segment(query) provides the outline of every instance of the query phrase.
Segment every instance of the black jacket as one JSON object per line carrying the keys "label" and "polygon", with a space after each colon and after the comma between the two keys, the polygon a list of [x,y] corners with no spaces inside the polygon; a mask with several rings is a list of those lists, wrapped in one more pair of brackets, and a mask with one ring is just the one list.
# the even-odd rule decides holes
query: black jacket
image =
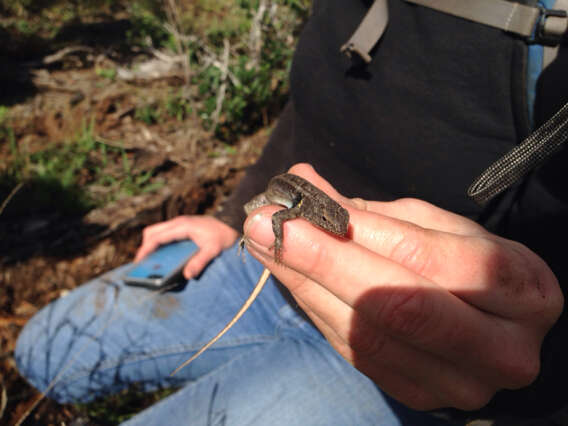
{"label": "black jacket", "polygon": [[[291,74],[291,98],[259,162],[249,170],[243,181],[225,205],[220,217],[240,231],[244,217],[241,206],[255,194],[263,191],[269,178],[298,162],[309,162],[344,195],[376,200],[390,200],[402,197],[416,197],[478,221],[492,231],[525,244],[548,262],[562,284],[568,283],[567,241],[568,229],[567,151],[563,150],[544,166],[484,208],[477,205],[467,197],[466,190],[475,177],[494,161],[518,143],[530,132],[526,91],[527,44],[502,31],[398,0],[389,1],[390,21],[386,32],[372,53],[373,61],[366,66],[352,62],[339,51],[366,13],[368,2],[352,0],[315,0],[313,14],[303,31],[294,58]],[[566,387],[568,376],[568,337],[566,333],[566,314],[546,339],[542,356],[543,364],[540,378],[529,388],[515,392],[505,391],[497,395],[491,406],[512,413],[548,411],[568,402]],[[535,115],[537,122],[546,121],[568,98],[568,49],[564,48],[556,61],[541,75],[538,88]]]}

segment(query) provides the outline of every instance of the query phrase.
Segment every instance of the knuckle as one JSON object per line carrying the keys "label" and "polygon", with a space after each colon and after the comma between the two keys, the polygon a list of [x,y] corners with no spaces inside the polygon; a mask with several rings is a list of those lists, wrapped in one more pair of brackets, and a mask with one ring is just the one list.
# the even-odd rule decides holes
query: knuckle
{"label": "knuckle", "polygon": [[388,336],[384,334],[378,334],[375,328],[370,326],[364,319],[359,320],[355,319],[350,330],[349,345],[354,352],[356,353],[359,360],[364,359],[380,359],[385,347],[390,340]]}
{"label": "knuckle", "polygon": [[402,233],[398,240],[394,244],[389,257],[394,261],[411,270],[419,274],[424,275],[430,269],[433,262],[432,255],[432,251],[430,246],[427,242],[427,238],[423,238],[423,230],[414,225],[407,225],[407,229]]}
{"label": "knuckle", "polygon": [[416,386],[406,387],[399,396],[401,401],[411,409],[419,411],[426,411],[436,409],[443,407],[450,407],[467,411],[471,411],[480,409],[488,404],[496,393],[497,389],[486,385],[480,382],[474,381],[468,378],[466,382],[457,384],[450,389],[438,392],[433,392],[429,387]]}
{"label": "knuckle", "polygon": [[523,292],[530,314],[532,313],[535,320],[550,327],[557,320],[562,311],[564,303],[564,299],[557,279],[553,273],[543,260],[522,244],[514,243],[512,251],[515,257],[517,268],[522,270],[521,277]]}
{"label": "knuckle", "polygon": [[539,374],[540,370],[540,360],[536,357],[531,358],[533,359],[528,359],[524,362],[519,364],[513,377],[514,381],[512,388],[520,388],[525,387],[529,385],[536,380]]}
{"label": "knuckle", "polygon": [[145,243],[149,241],[151,239],[152,231],[151,227],[145,227],[142,232],[142,241]]}
{"label": "knuckle", "polygon": [[513,251],[505,249],[499,242],[490,240],[485,240],[485,245],[481,252],[482,258],[480,263],[487,271],[489,279],[499,288],[504,289],[506,297],[512,300],[525,300],[529,292],[533,289],[534,277],[526,262],[520,263]]}
{"label": "knuckle", "polygon": [[294,164],[289,170],[289,173],[298,174],[309,172],[313,170],[313,168],[309,163],[303,162],[302,162]]}
{"label": "knuckle", "polygon": [[490,279],[494,284],[503,290],[505,295],[512,303],[519,302],[519,306],[523,306],[522,315],[533,318],[537,323],[550,325],[556,321],[562,310],[564,301],[557,279],[544,261],[524,245],[510,241],[504,246],[502,242],[494,241],[488,241],[484,251],[484,259]]}
{"label": "knuckle", "polygon": [[404,290],[397,288],[386,299],[381,308],[377,311],[378,323],[387,327],[395,334],[402,337],[411,338],[419,335],[428,327],[434,316],[434,308],[425,291],[419,288],[408,288]]}
{"label": "knuckle", "polygon": [[410,210],[413,210],[417,208],[422,208],[425,206],[430,205],[426,202],[415,198],[408,197],[404,197],[406,198],[401,198],[394,201],[393,202],[402,208]]}
{"label": "knuckle", "polygon": [[430,392],[419,389],[407,390],[400,400],[406,405],[413,410],[418,411],[427,411],[439,408],[444,405]]}
{"label": "knuckle", "polygon": [[176,216],[175,218],[171,219],[171,223],[175,225],[183,225],[187,220],[188,219],[184,216]]}
{"label": "knuckle", "polygon": [[351,204],[356,208],[363,211],[367,211],[369,207],[368,202],[364,199],[359,197],[355,197],[350,199]]}
{"label": "knuckle", "polygon": [[480,409],[488,404],[496,393],[497,389],[477,382],[474,383],[470,382],[465,386],[452,389],[452,400],[451,405],[455,408],[467,411],[471,411]]}
{"label": "knuckle", "polygon": [[538,351],[527,356],[521,356],[509,357],[509,359],[504,359],[500,361],[496,368],[500,373],[502,380],[500,385],[505,388],[512,389],[516,389],[528,386],[537,378],[540,371],[540,361]]}

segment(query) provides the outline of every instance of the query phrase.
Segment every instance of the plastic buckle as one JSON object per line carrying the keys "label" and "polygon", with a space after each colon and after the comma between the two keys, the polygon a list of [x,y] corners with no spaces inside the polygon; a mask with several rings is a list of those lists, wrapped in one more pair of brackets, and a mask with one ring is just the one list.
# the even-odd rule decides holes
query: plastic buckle
{"label": "plastic buckle", "polygon": [[534,43],[550,46],[556,46],[562,43],[564,38],[566,37],[566,34],[561,35],[555,34],[546,34],[546,22],[549,17],[564,18],[568,21],[568,12],[565,10],[547,9],[541,5],[539,5],[540,13],[536,26],[536,30],[531,41]]}
{"label": "plastic buckle", "polygon": [[372,60],[371,56],[362,48],[354,43],[350,41],[341,47],[340,51],[344,54],[351,59],[353,59],[356,57],[363,61],[365,64],[369,64]]}

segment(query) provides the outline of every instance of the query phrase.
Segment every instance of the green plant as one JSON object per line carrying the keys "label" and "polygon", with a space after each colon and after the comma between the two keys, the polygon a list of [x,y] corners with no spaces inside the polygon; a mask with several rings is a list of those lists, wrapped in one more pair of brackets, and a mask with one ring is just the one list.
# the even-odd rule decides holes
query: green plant
{"label": "green plant", "polygon": [[192,113],[193,109],[190,101],[186,96],[185,98],[180,90],[177,94],[169,94],[165,102],[165,109],[167,114],[171,117],[175,117],[178,121],[182,121]]}
{"label": "green plant", "polygon": [[113,80],[116,78],[117,73],[116,69],[112,68],[96,68],[95,71],[96,75],[100,77],[108,79]]}
{"label": "green plant", "polygon": [[165,185],[164,181],[151,182],[150,180],[154,175],[154,170],[151,170],[135,174],[130,173],[126,174],[125,178],[120,181],[120,192],[128,196],[131,196],[155,191],[161,188]]}
{"label": "green plant", "polygon": [[19,19],[21,20],[16,21],[16,28],[21,34],[25,35],[29,35],[33,34],[36,30],[37,28],[28,21],[23,19]]}
{"label": "green plant", "polygon": [[[52,144],[46,149],[29,155],[26,167],[22,172],[24,178],[30,178],[48,181],[57,182],[64,188],[68,188],[86,183],[91,180],[95,173],[97,164],[97,159],[91,154],[98,143],[93,136],[93,128],[92,124],[88,126],[83,125],[81,132],[77,136],[76,140],[69,143],[59,144]],[[89,197],[85,197],[85,204],[90,206],[92,200],[88,200]]]}
{"label": "green plant", "polygon": [[154,124],[158,121],[160,117],[160,113],[158,109],[153,105],[145,105],[135,109],[134,118],[143,122],[148,125]]}
{"label": "green plant", "polygon": [[167,45],[171,46],[172,35],[165,29],[163,24],[165,16],[160,2],[156,1],[140,0],[131,3],[129,10],[131,17],[132,28],[127,31],[127,40],[129,44],[133,45],[161,47]]}
{"label": "green plant", "polygon": [[[46,149],[30,154],[20,151],[13,137],[10,141],[12,160],[4,169],[0,169],[0,196],[5,195],[19,182],[26,182],[27,201],[35,210],[56,209],[65,213],[84,213],[90,209],[126,195],[135,195],[156,190],[165,184],[154,179],[154,170],[134,170],[126,150],[120,147],[109,146],[97,140],[93,132],[93,124],[84,125],[76,137],[67,143],[51,144]],[[91,188],[102,187],[108,188],[103,193],[91,191]],[[11,210],[17,211],[19,207],[29,210],[29,206],[15,206]]]}
{"label": "green plant", "polygon": [[[200,118],[205,127],[214,130],[218,137],[229,142],[266,124],[276,115],[284,103],[288,92],[288,71],[294,46],[294,40],[310,7],[310,0],[273,0],[259,17],[260,0],[196,0],[189,2],[178,2],[179,14],[175,16],[176,26],[164,24],[173,15],[164,13],[165,2],[157,0],[137,0],[130,2],[119,0],[89,0],[70,4],[61,0],[0,0],[0,9],[11,17],[8,23],[22,34],[38,30],[45,36],[47,27],[51,34],[68,19],[79,17],[101,8],[125,11],[129,13],[131,24],[127,42],[131,44],[167,48],[177,52],[181,49],[190,57],[191,85],[165,95],[163,99],[137,108],[133,117],[149,125],[168,117],[181,121],[193,114]],[[92,125],[85,125],[73,140],[50,144],[39,152],[29,153],[21,146],[10,124],[9,109],[0,105],[0,139],[9,150],[9,161],[0,166],[0,196],[19,182],[26,181],[25,191],[36,191],[35,199],[48,203],[58,199],[57,203],[80,212],[126,195],[152,191],[164,184],[155,178],[154,170],[137,170],[129,153],[119,147],[110,146],[94,138]],[[101,79],[95,83],[101,87],[116,78],[116,69],[100,68],[95,71]],[[223,150],[209,154],[213,156],[231,154],[234,150],[228,145]],[[228,61],[225,65],[224,47],[230,45]],[[176,28],[187,36],[180,37],[171,27]],[[254,34],[258,43],[250,42]],[[221,71],[228,65],[228,73]]]}
{"label": "green plant", "polygon": [[[24,159],[20,153],[14,132],[12,128],[8,123],[9,119],[9,108],[5,106],[0,106],[0,142],[7,140],[11,159],[16,168],[20,168],[21,164]],[[13,165],[12,167],[8,167],[9,170],[13,169]]]}
{"label": "green plant", "polygon": [[0,136],[4,133],[5,133],[9,126],[8,125],[8,119],[10,114],[10,110],[7,106],[1,105],[0,106]]}
{"label": "green plant", "polygon": [[[229,25],[230,20],[216,24],[208,32],[209,49],[214,49],[221,57],[221,40],[229,39],[233,47],[228,65],[230,76],[223,81],[223,73],[219,63],[209,63],[203,67],[194,75],[192,83],[197,86],[200,103],[198,114],[206,128],[214,128],[216,135],[225,140],[234,140],[241,134],[249,133],[264,125],[284,105],[288,91],[288,74],[294,47],[294,42],[291,35],[295,34],[309,10],[309,2],[305,0],[276,0],[275,5],[279,8],[277,14],[270,14],[267,10],[256,24],[260,30],[260,52],[250,51],[251,26],[253,19],[257,19],[258,1],[248,1],[242,0],[233,4],[235,19],[239,20],[239,25]],[[220,113],[216,117],[219,100],[222,100]],[[199,61],[199,55],[196,55],[195,60]],[[217,2],[227,4],[223,0]]]}

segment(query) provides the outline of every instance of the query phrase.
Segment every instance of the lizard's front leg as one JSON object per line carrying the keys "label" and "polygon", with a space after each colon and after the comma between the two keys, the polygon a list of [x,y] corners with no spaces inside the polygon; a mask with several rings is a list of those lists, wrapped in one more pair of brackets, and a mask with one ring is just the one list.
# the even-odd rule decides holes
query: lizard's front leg
{"label": "lizard's front leg", "polygon": [[275,236],[275,240],[273,245],[274,249],[274,255],[276,263],[281,263],[281,258],[283,235],[283,223],[288,220],[297,218],[301,216],[301,212],[300,205],[297,206],[279,211],[273,214],[271,218],[272,220],[272,224],[273,232]]}

